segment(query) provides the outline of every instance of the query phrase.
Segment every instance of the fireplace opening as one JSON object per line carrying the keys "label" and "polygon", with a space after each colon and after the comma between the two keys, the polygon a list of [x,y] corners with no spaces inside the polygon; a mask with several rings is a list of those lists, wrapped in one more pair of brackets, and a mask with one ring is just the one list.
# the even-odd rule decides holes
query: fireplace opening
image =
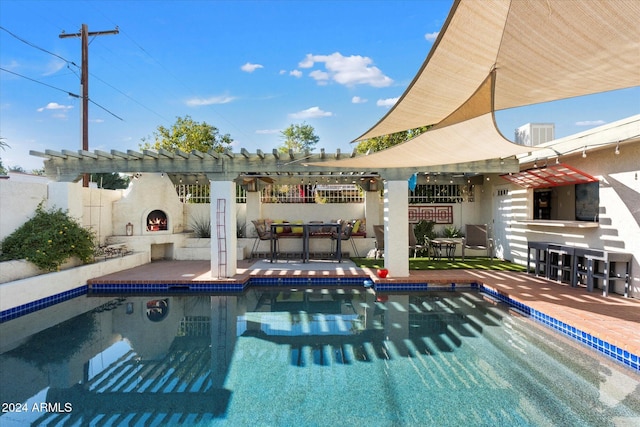
{"label": "fireplace opening", "polygon": [[160,231],[168,229],[168,223],[166,214],[160,210],[151,211],[147,217],[147,231]]}

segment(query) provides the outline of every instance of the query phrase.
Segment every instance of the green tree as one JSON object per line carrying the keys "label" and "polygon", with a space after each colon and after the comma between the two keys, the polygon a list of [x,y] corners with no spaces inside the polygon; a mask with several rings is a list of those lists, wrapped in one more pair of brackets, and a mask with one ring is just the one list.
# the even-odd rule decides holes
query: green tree
{"label": "green tree", "polygon": [[302,153],[307,151],[312,152],[319,140],[319,137],[315,134],[315,130],[312,126],[305,123],[300,124],[292,124],[280,133],[284,141],[282,145],[278,149],[282,152],[287,152],[292,149],[295,152]]}
{"label": "green tree", "polygon": [[376,152],[388,148],[407,141],[427,131],[432,126],[425,126],[408,130],[373,138],[361,141],[356,147],[356,151],[359,153]]}
{"label": "green tree", "polygon": [[221,135],[217,128],[205,122],[200,123],[195,121],[188,115],[184,117],[178,117],[175,123],[169,128],[159,125],[153,135],[142,139],[141,149],[153,149],[157,150],[162,149],[173,151],[177,149],[187,152],[194,150],[205,152],[212,150],[216,152],[223,152],[233,141],[229,134]]}
{"label": "green tree", "polygon": [[116,190],[117,189],[126,189],[129,184],[129,178],[118,173],[99,173],[91,176],[91,181],[97,183],[99,188]]}

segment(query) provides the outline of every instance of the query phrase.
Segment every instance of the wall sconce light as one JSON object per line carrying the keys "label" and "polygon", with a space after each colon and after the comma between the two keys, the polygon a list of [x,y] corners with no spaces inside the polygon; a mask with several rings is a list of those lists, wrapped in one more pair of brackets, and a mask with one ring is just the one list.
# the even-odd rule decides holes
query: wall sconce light
{"label": "wall sconce light", "polygon": [[582,158],[586,158],[587,157],[586,150],[586,145],[583,149],[582,156]]}
{"label": "wall sconce light", "polygon": [[133,224],[129,222],[129,223],[126,224],[126,235],[128,236],[132,236],[133,234]]}
{"label": "wall sconce light", "polygon": [[615,151],[614,150],[615,155],[619,155],[620,154],[619,143],[619,141],[616,146]]}

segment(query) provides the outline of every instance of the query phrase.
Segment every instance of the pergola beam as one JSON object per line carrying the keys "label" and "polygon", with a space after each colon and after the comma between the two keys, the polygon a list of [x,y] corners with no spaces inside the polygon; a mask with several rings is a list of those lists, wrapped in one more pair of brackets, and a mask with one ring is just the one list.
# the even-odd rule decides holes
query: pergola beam
{"label": "pergola beam", "polygon": [[[310,175],[319,176],[338,174],[340,179],[355,179],[359,176],[375,175],[388,179],[408,179],[414,172],[429,173],[460,173],[473,174],[518,172],[519,163],[516,157],[419,168],[384,168],[377,170],[357,170],[332,166],[324,167],[316,163],[338,159],[343,155],[338,149],[333,156],[326,155],[323,149],[316,153],[287,153],[286,162],[282,157],[281,153],[274,149],[271,156],[267,156],[260,149],[254,154],[242,148],[239,155],[227,150],[222,154],[214,152],[203,153],[197,150],[186,153],[179,150],[172,152],[165,150],[145,150],[141,153],[130,149],[125,153],[113,149],[109,153],[98,150],[91,152],[81,150],[77,152],[65,150],[61,151],[47,150],[43,153],[31,150],[32,155],[45,158],[45,173],[51,178],[64,181],[75,181],[81,174],[110,173],[114,172],[131,173],[164,173],[176,175],[194,175],[202,182],[206,179],[221,180],[233,180],[249,174],[264,174],[279,179],[286,176],[290,176],[298,180]],[[352,157],[363,156],[354,151],[348,156]]]}

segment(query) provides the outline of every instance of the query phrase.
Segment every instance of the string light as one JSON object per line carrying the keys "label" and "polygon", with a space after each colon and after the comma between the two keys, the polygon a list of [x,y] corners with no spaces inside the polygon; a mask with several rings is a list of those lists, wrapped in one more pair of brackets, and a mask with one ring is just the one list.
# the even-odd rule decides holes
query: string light
{"label": "string light", "polygon": [[582,158],[586,158],[587,157],[586,150],[586,145],[583,149],[582,156]]}
{"label": "string light", "polygon": [[620,154],[619,143],[619,141],[616,146],[615,151],[614,150],[615,155],[619,155]]}

